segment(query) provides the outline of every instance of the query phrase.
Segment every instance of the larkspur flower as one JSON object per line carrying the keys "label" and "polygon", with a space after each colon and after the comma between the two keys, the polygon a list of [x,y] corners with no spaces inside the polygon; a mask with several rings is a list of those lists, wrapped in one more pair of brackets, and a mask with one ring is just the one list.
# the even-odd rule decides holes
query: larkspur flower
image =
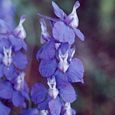
{"label": "larkspur flower", "polygon": [[[71,84],[73,82],[79,82],[84,83],[83,79],[84,69],[83,65],[80,59],[76,58],[73,58],[75,53],[75,48],[72,46],[75,42],[75,36],[79,37],[81,41],[84,41],[84,36],[80,30],[78,29],[79,21],[76,11],[79,8],[80,4],[77,0],[75,4],[74,4],[72,12],[68,15],[61,9],[59,7],[55,2],[52,2],[53,9],[55,14],[58,18],[59,19],[56,19],[46,16],[39,14],[38,15],[43,18],[40,20],[41,28],[41,44],[43,44],[43,45],[37,53],[36,58],[40,61],[39,70],[39,71],[42,76],[47,78],[47,86],[48,84],[47,96],[50,97],[50,101],[49,99],[47,103],[47,108],[43,109],[43,111],[46,110],[48,111],[47,115],[51,114],[52,115],[75,115],[76,111],[71,108],[71,103],[75,101],[77,98],[77,96],[73,87]],[[47,19],[49,22],[53,22],[51,28],[52,32],[49,34],[45,20]],[[41,96],[42,94],[44,95],[42,91]],[[39,94],[40,96],[40,91]]]}
{"label": "larkspur flower", "polygon": [[[26,36],[25,31],[22,24],[25,20],[25,19],[21,17],[19,25],[17,26],[15,30],[13,30],[13,31],[9,29],[7,22],[3,21],[5,20],[0,19],[0,25],[2,25],[0,28],[0,93],[0,99],[9,100],[10,100],[15,107],[19,107],[24,108],[27,106],[26,101],[30,100],[29,95],[29,91],[28,86],[24,78],[25,78],[25,74],[24,71],[26,67],[28,62],[27,59],[25,52],[27,48],[27,46],[25,40],[24,40]],[[8,115],[10,111],[11,110],[0,102],[0,109],[1,107],[0,114],[3,115]],[[17,35],[16,33],[17,31]]]}
{"label": "larkspur flower", "polygon": [[[78,38],[79,36],[80,40],[84,41],[84,36],[78,28],[79,22],[79,21],[76,11],[80,6],[80,5],[79,1],[76,1],[73,7],[73,9],[71,13],[67,16],[62,9],[61,10],[55,2],[52,2],[52,7],[53,5],[54,12],[57,17],[68,25],[72,28],[74,32],[77,36]],[[54,29],[53,32],[56,33],[55,31],[57,30],[55,28],[59,28],[58,27],[57,25]]]}
{"label": "larkspur flower", "polygon": [[48,89],[49,96],[53,98],[54,99],[58,96],[59,92],[57,88],[56,87],[56,81],[54,76],[53,78],[49,78],[47,82],[47,83],[49,87],[49,91]]}

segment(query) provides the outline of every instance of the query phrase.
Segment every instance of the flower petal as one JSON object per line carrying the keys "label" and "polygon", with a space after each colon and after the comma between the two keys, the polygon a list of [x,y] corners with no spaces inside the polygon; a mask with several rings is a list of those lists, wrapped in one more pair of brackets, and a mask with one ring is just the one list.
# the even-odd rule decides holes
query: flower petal
{"label": "flower petal", "polygon": [[69,44],[67,43],[62,43],[59,48],[60,49],[62,54],[65,54],[66,52],[69,48]]}
{"label": "flower petal", "polygon": [[46,60],[54,58],[55,54],[55,45],[53,41],[50,41],[48,42],[42,46],[38,52],[37,53],[37,57],[36,55],[37,59],[45,59]]}
{"label": "flower petal", "polygon": [[74,28],[75,33],[78,38],[82,41],[86,40],[85,39],[85,38],[82,32],[78,29]]}
{"label": "flower petal", "polygon": [[25,69],[25,67],[26,67],[28,62],[27,59],[26,55],[22,54],[24,53],[18,52],[14,55],[13,56],[13,61],[15,66],[20,69]]}
{"label": "flower petal", "polygon": [[39,70],[40,74],[44,77],[49,77],[53,75],[57,67],[57,63],[55,59],[51,60],[42,60],[39,66]]}
{"label": "flower petal", "polygon": [[15,38],[14,36],[10,36],[9,39],[12,45],[12,47],[16,50],[14,51],[18,51],[23,48],[25,50],[27,50],[27,46],[24,40],[19,38]]}
{"label": "flower petal", "polygon": [[83,77],[84,71],[84,67],[81,61],[79,60],[81,59],[75,58],[71,61],[69,68],[67,72],[69,81],[72,82],[79,82],[83,83]]}
{"label": "flower petal", "polygon": [[6,80],[13,80],[16,76],[16,74],[17,76],[16,71],[13,65],[11,65],[8,67],[4,66],[3,70],[6,78],[8,79]]}
{"label": "flower petal", "polygon": [[45,100],[38,104],[38,109],[41,110],[48,110],[49,109],[49,105],[48,104],[51,99],[50,95],[49,97],[48,95]]}
{"label": "flower petal", "polygon": [[4,65],[0,64],[0,78],[3,77],[4,73],[3,75],[3,66]]}
{"label": "flower petal", "polygon": [[19,93],[21,92],[15,91],[13,93],[12,102],[14,106],[19,107],[25,107],[26,106],[24,100],[25,102],[24,97]]}
{"label": "flower petal", "polygon": [[78,9],[80,5],[79,1],[76,1],[73,7],[73,8],[72,12],[68,15],[65,21],[65,22],[73,28],[77,28],[79,24],[79,21],[76,10]]}
{"label": "flower petal", "polygon": [[61,107],[62,105],[60,100],[58,96],[57,98],[50,101],[49,104],[49,108],[52,115],[60,115],[61,111]]}
{"label": "flower petal", "polygon": [[63,43],[67,43],[66,42],[70,44],[70,45],[74,43],[75,39],[75,35],[73,30],[68,26],[65,24],[64,23],[64,22],[59,21],[55,23],[53,29],[53,37],[58,41]]}
{"label": "flower petal", "polygon": [[8,25],[4,20],[0,19],[0,33],[7,33],[9,29],[9,26]]}
{"label": "flower petal", "polygon": [[60,95],[65,102],[69,102],[70,103],[74,102],[76,99],[76,94],[74,89],[70,83],[68,82],[66,86],[66,87],[61,88],[60,91]]}
{"label": "flower petal", "polygon": [[8,48],[9,46],[9,42],[7,38],[3,39],[5,38],[0,38],[0,52],[3,52],[3,47]]}
{"label": "flower petal", "polygon": [[70,102],[70,103],[76,100],[76,94],[74,89],[70,83],[68,82],[67,75],[66,74],[59,71],[56,71],[55,75],[54,75],[56,79],[57,85],[57,87],[59,90],[60,95],[65,102]]}
{"label": "flower petal", "polygon": [[52,0],[52,4],[54,11],[55,15],[59,18],[63,20],[65,20],[63,19],[67,16],[62,9],[60,9],[58,5],[54,2]]}
{"label": "flower petal", "polygon": [[1,102],[0,103],[0,114],[3,115],[9,115],[9,114],[11,110],[11,109],[6,106]]}
{"label": "flower petal", "polygon": [[40,103],[44,101],[47,95],[47,90],[43,84],[39,83],[40,84],[36,84],[32,87],[31,92],[32,101],[36,104]]}
{"label": "flower petal", "polygon": [[13,90],[12,87],[10,83],[5,81],[0,81],[0,98],[7,99],[13,98],[12,97]]}
{"label": "flower petal", "polygon": [[40,21],[41,28],[41,32],[40,43],[43,44],[47,42],[48,41],[49,41],[50,36],[48,32],[46,23],[44,19],[42,18]]}
{"label": "flower petal", "polygon": [[68,84],[68,82],[67,75],[59,70],[57,71],[56,71],[55,75],[54,75],[56,79],[57,87],[59,89],[66,87]]}
{"label": "flower petal", "polygon": [[25,39],[26,38],[26,34],[25,30],[23,26],[24,21],[25,23],[26,17],[27,16],[21,16],[20,19],[20,21],[18,25],[15,29],[14,32],[15,36],[17,36],[21,39]]}

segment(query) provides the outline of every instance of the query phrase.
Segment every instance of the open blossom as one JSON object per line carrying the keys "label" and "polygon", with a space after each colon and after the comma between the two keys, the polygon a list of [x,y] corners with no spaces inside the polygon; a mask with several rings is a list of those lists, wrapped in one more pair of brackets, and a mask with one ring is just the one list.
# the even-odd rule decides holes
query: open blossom
{"label": "open blossom", "polygon": [[[26,37],[24,33],[25,33],[25,31],[22,24],[25,19],[22,19],[21,17],[20,22],[18,27],[13,31],[9,29],[7,22],[3,21],[5,20],[0,19],[0,25],[2,25],[0,29],[0,93],[0,98],[6,100],[6,99],[10,101],[15,107],[20,107],[25,108],[26,106],[26,100],[29,100],[29,90],[26,81],[24,80],[25,74],[24,72],[23,72],[26,67],[28,62],[27,59],[25,52],[27,50],[27,46],[25,41],[24,40],[25,36]],[[10,113],[11,109],[3,104],[1,100],[0,102],[0,114],[4,115],[8,115]],[[15,33],[16,31],[18,32],[19,30],[19,34],[16,35]]]}
{"label": "open blossom", "polygon": [[[68,15],[61,9],[59,7],[55,2],[52,2],[53,9],[55,14],[58,18],[59,19],[56,19],[38,14],[42,18],[40,22],[41,26],[41,44],[43,44],[40,49],[37,53],[36,58],[40,61],[39,70],[40,74],[47,79],[48,89],[46,94],[46,88],[44,88],[44,94],[43,92],[39,93],[39,95],[43,95],[49,97],[49,101],[44,100],[44,103],[48,102],[46,103],[47,107],[45,108],[40,109],[42,110],[47,110],[48,112],[49,113],[45,112],[44,115],[47,113],[47,115],[74,115],[77,113],[71,107],[71,103],[75,101],[77,98],[77,96],[73,87],[71,83],[75,82],[79,82],[84,83],[83,77],[84,71],[84,67],[80,59],[76,58],[74,58],[75,50],[76,49],[72,46],[75,42],[75,38],[79,38],[82,42],[83,41],[85,40],[84,36],[80,30],[78,29],[79,21],[76,10],[78,9],[80,5],[79,1],[76,1],[73,7],[72,12]],[[49,22],[53,22],[51,28],[52,32],[49,34],[45,20],[48,20]],[[45,86],[37,85],[39,86],[31,90],[35,90],[38,87],[39,91]],[[39,106],[42,104],[40,103],[37,105]],[[36,97],[37,99],[37,94]],[[35,103],[37,102],[36,100]]]}
{"label": "open blossom", "polygon": [[49,78],[47,82],[47,83],[49,87],[48,93],[50,97],[52,97],[54,99],[58,96],[59,92],[57,88],[56,87],[56,81],[54,76],[53,78]]}

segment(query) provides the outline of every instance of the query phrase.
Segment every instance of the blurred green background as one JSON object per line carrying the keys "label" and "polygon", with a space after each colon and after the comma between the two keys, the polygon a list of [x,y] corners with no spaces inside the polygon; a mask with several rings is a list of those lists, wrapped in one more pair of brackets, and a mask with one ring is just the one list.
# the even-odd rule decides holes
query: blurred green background
{"label": "blurred green background", "polygon": [[[86,40],[85,42],[77,41],[76,42],[76,57],[78,57],[83,61],[85,68],[85,74],[84,78],[85,80],[85,84],[73,84],[75,87],[78,94],[78,99],[73,105],[74,108],[77,109],[78,113],[77,115],[115,115],[115,0],[80,0],[81,6],[78,10],[78,14],[80,21],[79,27],[83,32],[85,34]],[[27,20],[25,24],[24,24],[27,34],[27,42],[29,46],[28,49],[29,65],[27,71],[27,80],[30,85],[31,86],[34,82],[41,81],[41,77],[37,71],[38,63],[36,60],[35,55],[37,51],[40,46],[40,30],[39,17],[37,16],[37,12],[42,13],[42,14],[54,17],[53,10],[51,4],[51,0],[12,0],[15,10],[15,17],[16,23],[17,25],[19,21],[19,17],[24,14],[28,15],[27,16]],[[54,0],[65,12],[69,14],[71,12],[73,5],[75,2],[75,0]]]}

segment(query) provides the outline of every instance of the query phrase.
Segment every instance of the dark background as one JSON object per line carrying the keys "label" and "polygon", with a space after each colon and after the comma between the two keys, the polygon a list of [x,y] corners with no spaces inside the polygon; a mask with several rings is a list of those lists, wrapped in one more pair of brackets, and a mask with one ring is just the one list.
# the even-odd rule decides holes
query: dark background
{"label": "dark background", "polygon": [[[86,37],[86,41],[82,42],[78,40],[76,42],[76,54],[75,56],[80,58],[83,62],[85,67],[85,75],[84,73],[85,84],[73,84],[75,87],[76,91],[78,95],[78,99],[73,105],[74,108],[78,111],[78,115],[115,115],[115,0],[80,0],[81,6],[77,11],[79,18],[80,22],[79,27],[82,31]],[[51,0],[12,0],[12,4],[14,7],[14,20],[16,25],[18,24],[19,18],[22,14],[26,14],[27,16],[27,20],[24,26],[26,30],[27,34],[28,52],[29,63],[27,71],[27,76],[26,78],[30,86],[30,88],[33,83],[40,81],[44,82],[43,81],[37,71],[38,63],[36,60],[35,55],[37,51],[40,47],[40,32],[39,17],[37,16],[37,12],[42,13],[42,14],[54,17],[53,10],[51,4]],[[73,5],[75,2],[75,0],[55,0],[56,3],[68,14],[71,12]]]}

